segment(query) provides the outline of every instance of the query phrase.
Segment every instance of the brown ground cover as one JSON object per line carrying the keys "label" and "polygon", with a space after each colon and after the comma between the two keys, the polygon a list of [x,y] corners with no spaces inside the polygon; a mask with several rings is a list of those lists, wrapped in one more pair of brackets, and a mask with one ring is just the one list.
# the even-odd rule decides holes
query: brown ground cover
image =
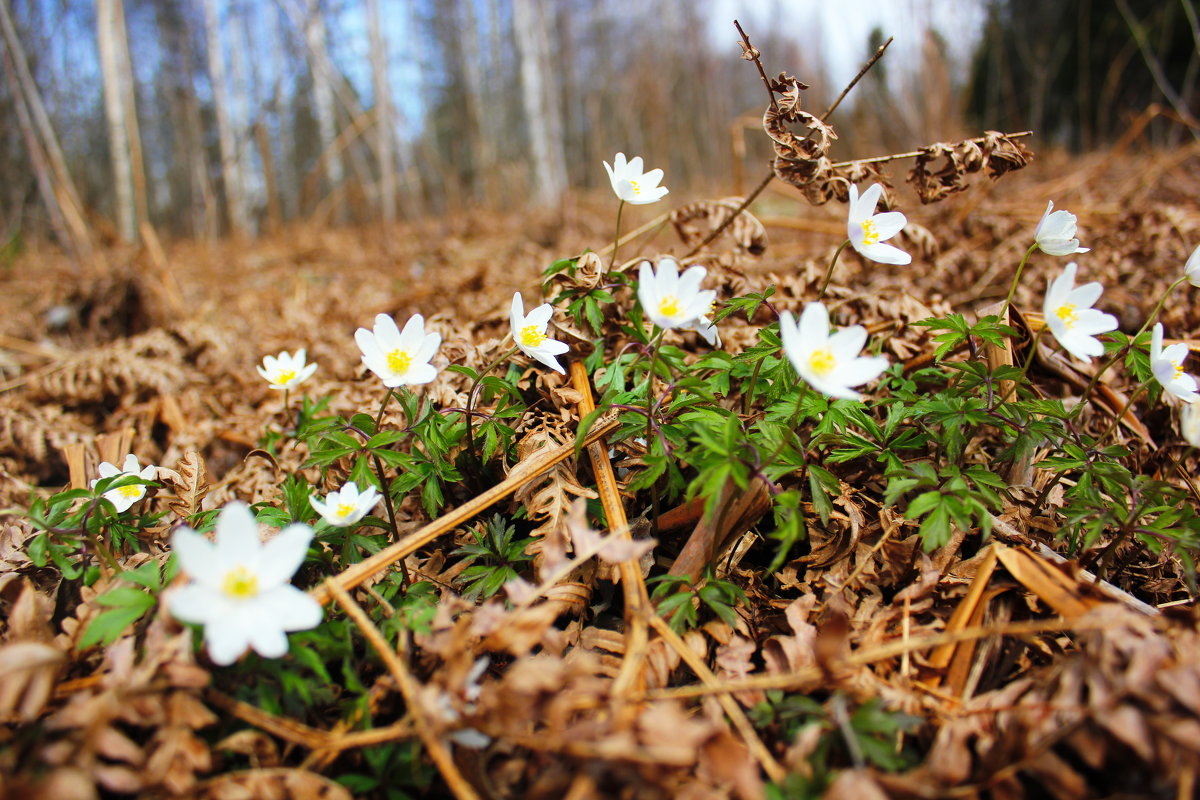
{"label": "brown ground cover", "polygon": [[[835,767],[829,797],[1191,797],[1200,756],[1200,646],[1185,568],[1173,553],[1123,545],[1107,585],[1099,588],[1066,561],[1055,507],[1008,501],[991,538],[960,530],[948,546],[924,554],[914,524],[882,504],[883,477],[862,461],[836,467],[843,488],[829,525],[815,524],[781,570],[768,575],[770,518],[748,512],[711,565],[746,593],[734,624],[711,615],[679,637],[654,617],[631,618],[639,571],[595,562],[573,573],[540,601],[478,604],[462,599],[455,550],[494,512],[511,519],[523,507],[540,534],[562,529],[573,497],[594,494],[602,468],[582,452],[466,524],[456,524],[406,557],[407,569],[436,586],[436,614],[425,629],[401,637],[398,664],[383,663],[356,632],[346,660],[364,687],[354,708],[338,702],[352,693],[338,664],[320,701],[257,707],[238,683],[260,678],[211,667],[165,612],[148,616],[107,647],[75,647],[109,578],[82,590],[23,552],[34,530],[19,512],[32,498],[93,476],[94,464],[130,453],[173,470],[203,461],[209,490],[191,510],[214,509],[233,499],[280,505],[282,479],[294,471],[322,481],[302,444],[285,438],[264,453],[263,433],[286,430],[291,417],[253,369],[265,354],[305,347],[320,369],[303,388],[335,414],[375,413],[383,393],[361,364],[352,333],[379,313],[424,315],[444,339],[437,363],[483,368],[501,349],[512,292],[539,298],[541,270],[555,260],[609,244],[616,203],[587,196],[554,213],[475,212],[384,229],[293,229],[251,242],[173,243],[160,258],[147,249],[109,248],[101,266],[82,271],[50,248],[31,248],[5,271],[0,334],[0,506],[10,510],[0,529],[0,789],[61,797],[89,797],[97,791],[167,797],[343,796],[332,778],[389,774],[406,793],[489,797],[756,797],[790,773],[819,782]],[[1079,216],[1082,278],[1106,285],[1102,305],[1134,333],[1200,240],[1200,160],[1192,147],[1143,155],[1109,152],[1073,159],[1050,154],[996,184],[976,175],[969,191],[924,207],[902,186],[896,194],[911,223],[900,245],[915,255],[911,267],[886,267],[845,254],[827,300],[839,320],[864,324],[894,362],[926,363],[934,347],[917,320],[954,311],[971,315],[1002,298],[1048,199]],[[698,256],[721,300],[775,286],[774,307],[796,312],[813,296],[844,229],[844,205],[810,206],[788,189],[766,194],[754,209],[765,230],[765,250],[753,255],[727,236]],[[544,369],[528,369],[519,383],[531,406],[516,426],[524,445],[570,443],[580,416],[581,387]],[[1138,404],[1135,422],[1120,432],[1136,464],[1160,471],[1154,454],[1167,449],[1194,475],[1197,461],[1179,439],[1175,409]],[[643,570],[662,575],[705,522],[683,507],[670,509]],[[1016,295],[1016,308],[1035,323],[1047,282],[1066,261],[1036,254]],[[1049,397],[1078,397],[1087,376],[1049,355],[1034,362],[1034,380]],[[1200,305],[1185,284],[1161,313],[1169,338],[1200,340]],[[126,565],[163,558],[178,487],[165,486],[148,503],[166,514]],[[688,252],[669,226],[621,248],[622,260]],[[735,354],[754,343],[767,311],[752,320],[733,314],[720,327],[726,350]],[[426,393],[441,408],[465,407],[468,378],[444,369]],[[328,607],[339,619],[357,603],[381,627],[391,605],[362,587]],[[405,537],[433,521],[414,494],[396,510]],[[618,497],[637,535],[649,505],[646,492]],[[447,743],[448,732],[466,727],[489,738],[482,750]],[[469,481],[448,487],[447,511],[481,494]],[[612,453],[622,481],[637,470],[636,445]],[[1112,399],[1130,393],[1129,379],[1118,369],[1105,376]],[[626,210],[627,230],[653,219],[653,206]],[[691,354],[708,350],[689,334],[674,341]],[[329,576],[310,568],[297,581],[307,589]],[[755,499],[730,495],[722,503],[754,507]],[[803,779],[792,778],[788,796],[804,797]],[[354,783],[364,795],[386,797],[385,789]],[[1034,469],[1027,478],[1035,490],[1049,477]],[[394,404],[386,422],[405,424]]]}

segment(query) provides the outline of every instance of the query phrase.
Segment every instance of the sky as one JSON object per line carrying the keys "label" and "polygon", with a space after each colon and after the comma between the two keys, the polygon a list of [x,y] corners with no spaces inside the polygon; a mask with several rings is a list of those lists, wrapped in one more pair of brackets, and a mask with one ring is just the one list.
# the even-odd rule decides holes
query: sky
{"label": "sky", "polygon": [[877,25],[886,35],[896,38],[885,57],[893,72],[910,71],[918,62],[924,30],[929,26],[937,30],[946,38],[953,58],[963,63],[980,37],[986,16],[983,0],[701,0],[711,6],[709,35],[715,43],[734,42],[738,36],[731,20],[740,19],[754,41],[753,28],[784,25],[802,44],[820,49],[833,82],[839,90],[854,77],[867,55],[869,33]]}

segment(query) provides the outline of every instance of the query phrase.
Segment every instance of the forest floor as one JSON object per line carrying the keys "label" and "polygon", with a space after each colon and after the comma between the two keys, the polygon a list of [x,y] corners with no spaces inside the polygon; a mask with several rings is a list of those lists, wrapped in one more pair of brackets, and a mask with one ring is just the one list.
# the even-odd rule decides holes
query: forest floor
{"label": "forest floor", "polygon": [[[0,509],[0,795],[74,798],[132,794],[149,797],[763,797],[1193,797],[1200,760],[1200,647],[1190,569],[1176,549],[1123,540],[1100,560],[1107,582],[1095,585],[1080,569],[1114,540],[1111,530],[1082,546],[1062,535],[1061,490],[1033,503],[1054,473],[1033,467],[1005,493],[989,536],[957,527],[949,542],[928,552],[903,507],[885,504],[883,465],[866,458],[826,464],[841,484],[827,523],[806,498],[807,532],[773,573],[767,569],[778,548],[765,496],[731,488],[716,501],[740,518],[702,565],[713,587],[737,589],[711,605],[696,592],[696,625],[666,626],[652,609],[635,610],[637,582],[662,576],[707,523],[697,506],[667,492],[654,548],[639,565],[582,564],[538,602],[466,600],[461,553],[497,514],[527,535],[564,537],[573,498],[586,495],[594,522],[616,511],[595,490],[606,452],[624,483],[641,470],[637,438],[573,455],[523,489],[427,541],[404,559],[408,573],[428,589],[406,596],[394,564],[330,605],[319,636],[277,662],[250,656],[231,669],[214,666],[166,611],[150,610],[103,645],[78,646],[120,578],[94,568],[86,588],[28,553],[39,531],[24,515],[33,497],[88,485],[100,460],[119,463],[127,453],[182,474],[200,465],[208,486],[189,498],[165,479],[142,513],[160,513],[118,555],[125,570],[164,561],[181,501],[190,514],[238,500],[283,509],[288,475],[324,491],[338,486],[348,468],[311,465],[307,443],[288,435],[301,397],[330,398],[322,415],[376,414],[384,389],[362,365],[353,333],[383,311],[401,322],[417,312],[442,336],[438,378],[423,391],[435,409],[465,408],[470,379],[446,365],[481,369],[503,350],[513,291],[535,306],[549,264],[612,243],[616,200],[588,196],[551,212],[465,212],[390,228],[290,229],[251,241],[110,248],[84,270],[51,248],[31,246],[0,273]],[[1136,332],[1200,241],[1200,161],[1194,148],[1147,154],[1040,155],[1027,169],[924,207],[902,186],[896,194],[911,223],[897,244],[915,256],[908,268],[873,264],[846,250],[826,299],[841,324],[861,323],[905,371],[933,363],[934,340],[916,321],[955,312],[973,317],[1002,300],[1049,199],[1080,218],[1080,280],[1104,284],[1100,306]],[[767,192],[752,209],[765,229],[765,250],[720,239],[698,257],[721,301],[774,287],[771,307],[798,313],[815,295],[832,252],[845,236],[845,205],[811,206],[786,187]],[[580,418],[581,386],[540,366],[511,372],[525,407],[491,474],[444,482],[435,514],[415,490],[397,498],[397,534],[406,538],[483,493],[537,447],[570,444]],[[1179,485],[1200,466],[1178,432],[1178,408],[1141,400],[1116,434],[1136,472]],[[265,355],[303,347],[319,369],[284,405],[254,370]],[[1076,399],[1087,385],[1086,366],[1040,352],[1029,375],[1046,398]],[[1034,253],[1013,300],[1019,323],[1039,319],[1046,285],[1069,259]],[[1161,310],[1168,337],[1200,349],[1200,304],[1186,283]],[[764,307],[751,319],[733,313],[719,324],[724,350],[738,356],[772,318]],[[670,225],[621,247],[621,262],[688,252]],[[1102,430],[1137,382],[1120,369],[1108,371],[1090,429]],[[345,562],[307,563],[295,583],[310,590],[389,537],[367,528],[376,543]],[[382,661],[347,608],[359,603],[400,658]],[[649,527],[650,492],[618,495],[637,538]],[[661,214],[660,205],[625,208],[627,232]],[[586,355],[591,345],[560,310],[561,338]],[[710,350],[696,334],[669,339],[694,361]],[[536,585],[542,553],[514,561],[514,570]],[[400,404],[392,404],[382,427],[405,428]],[[967,445],[986,464],[985,446]]]}

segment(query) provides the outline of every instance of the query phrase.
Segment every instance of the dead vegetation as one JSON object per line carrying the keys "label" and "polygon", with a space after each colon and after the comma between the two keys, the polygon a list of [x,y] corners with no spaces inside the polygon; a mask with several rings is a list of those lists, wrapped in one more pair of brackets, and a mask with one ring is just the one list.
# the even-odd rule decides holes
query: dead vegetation
{"label": "dead vegetation", "polygon": [[[646,464],[635,438],[607,446],[619,423],[600,417],[578,450],[573,443],[600,379],[630,342],[617,312],[633,304],[627,292],[603,324],[599,370],[582,366],[594,336],[561,313],[560,333],[577,354],[566,377],[523,364],[515,378],[526,407],[494,469],[447,483],[440,514],[412,491],[395,508],[398,538],[331,571],[311,562],[297,580],[327,604],[327,622],[278,663],[251,657],[228,670],[210,666],[186,629],[157,606],[106,646],[80,645],[119,578],[102,570],[88,587],[30,559],[31,522],[13,511],[0,531],[0,787],[12,797],[384,797],[663,798],[1192,797],[1200,756],[1200,671],[1192,575],[1177,551],[1106,537],[1084,552],[1056,532],[1065,525],[1048,469],[1015,469],[990,535],[958,527],[947,544],[925,553],[916,523],[885,502],[882,466],[865,458],[828,465],[838,483],[826,523],[808,499],[804,536],[773,572],[769,482],[724,486],[706,517],[701,503],[679,498],[663,509],[652,545],[649,493],[626,488]],[[97,464],[131,451],[164,469],[149,508],[162,513],[120,557],[126,571],[165,563],[169,528],[235,498],[284,509],[284,480],[297,474],[316,489],[336,488],[348,469],[311,466],[306,445],[287,434],[294,415],[253,371],[262,354],[303,346],[320,367],[303,394],[330,400],[325,414],[374,413],[380,386],[362,367],[351,334],[376,313],[425,314],[444,341],[436,363],[480,370],[500,352],[512,291],[536,298],[541,270],[557,258],[607,241],[612,204],[585,198],[569,218],[474,214],[376,230],[293,230],[285,237],[211,247],[181,242],[160,263],[150,251],[112,250],[104,278],[84,282],[64,258],[48,251],[26,253],[6,279],[3,392],[0,396],[0,503],[12,510],[67,484],[85,487]],[[917,321],[955,311],[971,315],[1001,298],[1047,198],[1070,203],[1087,233],[1089,275],[1109,288],[1105,301],[1131,333],[1178,274],[1200,231],[1196,146],[1174,153],[1104,153],[1073,161],[1052,157],[996,185],[967,173],[1003,174],[1029,159],[1018,140],[989,132],[984,138],[922,149],[909,176],[919,199],[944,201],[927,211],[906,203],[907,189],[888,191],[911,215],[905,245],[917,255],[911,267],[884,267],[847,257],[826,297],[840,318],[862,323],[906,372],[931,363],[934,343]],[[694,250],[722,301],[775,287],[771,306],[795,311],[815,295],[844,218],[840,207],[813,209],[792,190],[765,194],[756,217],[735,214],[742,198],[685,203],[669,217],[681,241],[638,235],[621,251],[627,270],[648,254]],[[784,75],[775,83],[783,98],[764,123],[776,144],[775,173],[811,200],[844,199],[847,182],[873,179],[877,165],[832,165],[823,151],[833,129],[799,109],[800,84]],[[1121,435],[1137,472],[1182,485],[1198,466],[1165,405],[1142,405]],[[509,521],[533,541],[505,595],[466,601],[457,549]],[[677,629],[656,610],[646,579],[687,575],[698,622]],[[1033,380],[1048,397],[1078,398],[1089,377],[1059,355],[1038,353]],[[735,355],[755,345],[768,311],[722,320],[724,348]],[[439,409],[466,408],[469,379],[444,368],[424,395]],[[1014,304],[1020,319],[1034,320],[1053,262],[1034,262]],[[1083,424],[1100,431],[1133,388],[1119,371],[1106,376],[1107,403]],[[1194,301],[1166,307],[1163,321],[1189,343],[1200,329]],[[605,269],[603,251],[553,287],[596,289]],[[708,350],[691,334],[674,341],[691,360]],[[608,530],[592,531],[580,501],[603,513]],[[384,424],[401,430],[412,422],[393,404]],[[968,453],[986,461],[989,442],[972,440]],[[703,588],[737,587],[715,600]]]}

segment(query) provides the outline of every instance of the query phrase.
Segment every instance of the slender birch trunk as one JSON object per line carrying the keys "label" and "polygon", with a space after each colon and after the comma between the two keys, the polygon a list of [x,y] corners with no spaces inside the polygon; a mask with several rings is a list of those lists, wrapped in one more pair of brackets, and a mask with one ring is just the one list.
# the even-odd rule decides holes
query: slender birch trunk
{"label": "slender birch trunk", "polygon": [[513,0],[513,19],[520,56],[523,102],[528,127],[530,132],[534,177],[533,197],[539,205],[550,206],[558,203],[567,186],[561,115],[550,85],[554,75],[549,54],[549,38],[545,7],[541,0]]}
{"label": "slender birch trunk", "polygon": [[203,0],[210,76],[213,93],[213,101],[217,127],[223,180],[231,230],[236,235],[243,235],[249,228],[243,193],[236,139],[229,116],[229,104],[226,86],[226,73],[217,0]]}
{"label": "slender birch trunk", "polygon": [[117,33],[117,0],[97,0],[97,38],[103,84],[104,106],[109,139],[110,158],[113,172],[115,197],[115,213],[118,233],[123,242],[132,242],[136,237],[136,215],[134,205],[133,178],[122,86],[121,61],[116,41]]}
{"label": "slender birch trunk", "polygon": [[375,128],[379,175],[380,210],[382,221],[387,225],[394,224],[396,217],[395,141],[390,84],[388,70],[387,43],[382,30],[379,0],[367,0],[367,9],[370,52],[375,98]]}
{"label": "slender birch trunk", "polygon": [[[319,3],[310,1],[304,23],[304,32],[311,58],[310,62],[313,84],[313,97],[323,158],[327,166],[328,183],[330,192],[341,192],[344,178],[344,170],[342,156],[335,146],[337,133],[331,70],[331,64],[327,54],[327,33],[323,13]],[[335,205],[334,219],[342,223],[345,219],[345,203],[339,200]]]}

